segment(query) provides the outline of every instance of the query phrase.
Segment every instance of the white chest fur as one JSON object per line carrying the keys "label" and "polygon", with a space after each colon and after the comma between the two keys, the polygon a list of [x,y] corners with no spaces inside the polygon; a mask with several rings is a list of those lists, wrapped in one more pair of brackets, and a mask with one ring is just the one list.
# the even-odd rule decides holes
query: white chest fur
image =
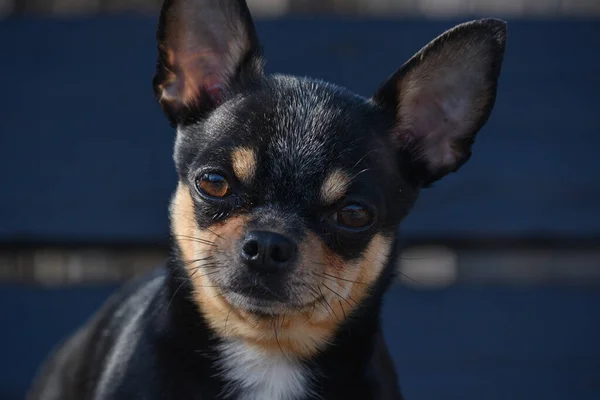
{"label": "white chest fur", "polygon": [[309,387],[310,381],[308,371],[299,363],[286,357],[280,353],[266,353],[257,348],[251,347],[244,343],[236,341],[230,341],[222,346],[220,363],[222,373],[225,378],[231,381],[231,390],[239,389],[239,400],[291,400],[304,399],[310,391]]}

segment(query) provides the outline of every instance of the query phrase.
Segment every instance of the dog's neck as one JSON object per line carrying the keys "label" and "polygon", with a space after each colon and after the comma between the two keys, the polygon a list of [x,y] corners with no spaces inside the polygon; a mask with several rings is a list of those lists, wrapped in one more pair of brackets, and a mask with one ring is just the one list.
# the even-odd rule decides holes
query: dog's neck
{"label": "dog's neck", "polygon": [[[192,285],[185,283],[185,271],[180,261],[173,259],[169,267],[166,296],[169,301],[169,319],[174,328],[169,330],[177,333],[171,338],[181,350],[188,348],[187,357],[195,357],[189,364],[198,366],[204,376],[213,376],[211,385],[219,388],[219,392],[232,393],[232,399],[248,400],[270,398],[306,399],[312,393],[330,398],[332,392],[337,398],[347,391],[345,398],[369,398],[368,391],[371,384],[369,376],[373,349],[380,333],[379,317],[381,297],[387,285],[374,288],[373,295],[362,304],[349,319],[342,323],[333,339],[316,355],[308,359],[301,359],[286,355],[284,351],[279,352],[267,351],[241,339],[219,337],[209,326],[197,304],[193,302]],[[363,392],[364,397],[354,397]]]}

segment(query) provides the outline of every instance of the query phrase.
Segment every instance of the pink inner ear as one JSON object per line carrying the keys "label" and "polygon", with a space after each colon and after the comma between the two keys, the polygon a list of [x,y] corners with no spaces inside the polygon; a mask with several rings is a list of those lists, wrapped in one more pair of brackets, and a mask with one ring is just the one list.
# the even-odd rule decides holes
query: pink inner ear
{"label": "pink inner ear", "polygon": [[440,168],[445,168],[456,162],[457,156],[453,147],[453,142],[461,137],[465,133],[461,129],[461,123],[468,124],[464,110],[464,99],[460,98],[461,90],[453,91],[448,88],[441,87],[430,90],[425,89],[413,91],[408,91],[407,95],[401,106],[400,113],[401,127],[400,125],[401,139],[407,145],[416,145],[416,149],[433,170]]}
{"label": "pink inner ear", "polygon": [[429,92],[423,92],[408,101],[406,105],[402,105],[410,114],[409,120],[414,129],[414,133],[417,137],[415,139],[420,140],[437,131],[447,118],[442,107],[436,97],[435,93]]}
{"label": "pink inner ear", "polygon": [[177,79],[179,82],[177,86],[178,93],[182,103],[189,105],[202,100],[200,96],[208,94],[212,100],[218,104],[222,101],[223,85],[222,63],[215,52],[193,48],[178,53],[172,52],[173,56],[171,58],[174,68],[177,72]]}
{"label": "pink inner ear", "polygon": [[447,133],[444,127],[449,121],[450,116],[447,113],[439,95],[432,91],[422,90],[418,92],[408,93],[400,106],[400,122],[404,135],[403,139],[409,142],[415,141],[420,142],[425,140],[432,141],[434,145],[440,139],[435,136]]}

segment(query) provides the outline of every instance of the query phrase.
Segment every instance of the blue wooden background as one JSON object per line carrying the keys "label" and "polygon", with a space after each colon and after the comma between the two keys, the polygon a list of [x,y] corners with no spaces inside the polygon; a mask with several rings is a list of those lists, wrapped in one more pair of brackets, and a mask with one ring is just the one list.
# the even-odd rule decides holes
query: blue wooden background
{"label": "blue wooden background", "polygon": [[[9,20],[0,24],[2,95],[0,99],[0,222],[0,242],[164,242],[168,230],[166,205],[176,183],[171,158],[173,133],[151,95],[151,79],[155,64],[154,19],[128,18],[64,20]],[[491,119],[478,138],[471,161],[463,169],[424,194],[403,228],[409,237],[594,237],[600,233],[600,73],[600,22],[599,21],[509,21],[509,37],[497,105]],[[257,26],[266,50],[269,70],[319,77],[345,85],[364,95],[370,95],[381,81],[424,44],[458,21],[404,21],[305,19],[261,21]]]}
{"label": "blue wooden background", "polygon": [[[176,181],[171,159],[173,134],[152,98],[150,83],[155,59],[154,20],[136,17],[65,20],[16,19],[0,22],[0,246],[28,243],[164,243],[167,233],[167,203]],[[529,238],[598,239],[600,230],[600,22],[599,21],[509,21],[509,39],[496,109],[477,141],[473,159],[460,171],[426,192],[403,228],[407,237],[434,238]],[[600,399],[600,291],[596,289],[456,287],[439,291],[415,291],[395,288],[389,297],[385,314],[386,327],[408,399],[518,399],[573,400]],[[346,85],[367,96],[383,79],[426,42],[458,21],[392,21],[290,18],[258,23],[271,71],[311,75]],[[0,399],[21,399],[36,366],[57,340],[86,318],[115,287],[87,287],[56,289],[4,284],[0,290]]]}

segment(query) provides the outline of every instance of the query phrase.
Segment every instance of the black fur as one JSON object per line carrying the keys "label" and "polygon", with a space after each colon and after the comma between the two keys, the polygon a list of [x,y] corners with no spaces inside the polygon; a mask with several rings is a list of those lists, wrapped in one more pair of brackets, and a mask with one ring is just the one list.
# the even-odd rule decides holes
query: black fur
{"label": "black fur", "polygon": [[[154,87],[160,105],[177,131],[174,158],[180,181],[191,189],[197,226],[204,230],[242,214],[249,217],[247,229],[273,229],[300,244],[309,232],[318,236],[342,261],[359,260],[375,234],[394,238],[398,226],[414,204],[421,188],[446,173],[429,177],[408,146],[399,146],[393,135],[397,124],[398,83],[410,69],[427,62],[426,57],[411,60],[387,81],[372,99],[363,98],[341,87],[308,78],[263,74],[260,46],[244,1],[186,0],[167,0],[163,6],[158,31],[159,54]],[[166,267],[144,279],[130,284],[113,296],[83,329],[61,347],[44,367],[30,394],[29,400],[112,399],[220,399],[229,387],[232,399],[243,398],[244,391],[227,382],[217,367],[222,339],[209,326],[193,299],[193,290],[177,239],[173,236],[172,256]],[[380,309],[383,296],[393,279],[398,244],[396,239],[383,271],[351,315],[340,324],[331,343],[315,356],[300,361],[310,373],[314,399],[401,399],[396,374],[381,331]],[[460,165],[469,157],[471,141],[492,110],[504,47],[504,23],[487,20],[466,25],[431,45],[444,46],[463,36],[496,38],[476,41],[478,50],[493,58],[490,69],[485,71],[491,92],[476,127],[460,139],[469,144],[458,148]],[[327,174],[338,167],[353,178],[344,198],[339,203],[323,206],[319,193]],[[363,230],[342,229],[331,217],[346,204],[358,202],[369,209],[375,220]],[[198,176],[208,170],[223,175],[232,185],[232,195],[220,200],[208,198],[195,188]],[[252,149],[259,159],[251,184],[235,180],[230,154],[239,147]],[[236,254],[223,253],[214,257],[228,274],[245,269]],[[168,55],[191,51],[206,54],[192,63]],[[221,285],[229,276],[216,274],[215,283]],[[224,16],[226,24],[219,24],[217,16]]]}

